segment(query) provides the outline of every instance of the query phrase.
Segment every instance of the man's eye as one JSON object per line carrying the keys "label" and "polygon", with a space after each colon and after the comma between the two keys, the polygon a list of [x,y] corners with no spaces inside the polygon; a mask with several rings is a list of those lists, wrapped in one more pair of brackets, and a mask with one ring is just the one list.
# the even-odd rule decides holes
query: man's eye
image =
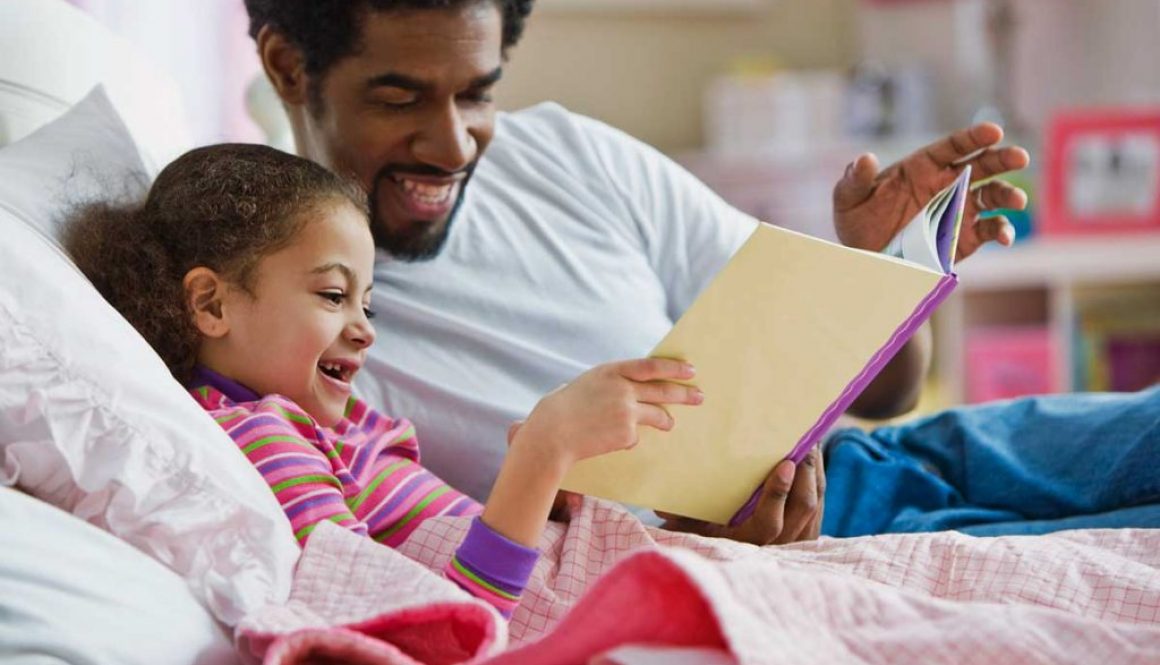
{"label": "man's eye", "polygon": [[341,292],[326,291],[328,292],[319,292],[319,296],[337,305],[341,305],[345,298],[345,294]]}
{"label": "man's eye", "polygon": [[464,100],[473,103],[480,103],[480,104],[492,102],[492,97],[489,90],[478,90],[465,93],[460,97]]}
{"label": "man's eye", "polygon": [[400,96],[379,97],[374,100],[375,104],[386,109],[399,110],[409,108],[417,104],[419,100],[419,96],[410,96],[398,95]]}

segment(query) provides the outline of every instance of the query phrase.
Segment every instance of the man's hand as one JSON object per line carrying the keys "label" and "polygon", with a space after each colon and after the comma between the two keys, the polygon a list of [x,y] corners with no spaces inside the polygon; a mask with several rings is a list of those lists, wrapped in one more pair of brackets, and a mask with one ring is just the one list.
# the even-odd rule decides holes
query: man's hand
{"label": "man's hand", "polygon": [[[1025,168],[1031,161],[1027,151],[1019,147],[996,147],[1003,137],[1002,128],[992,123],[982,123],[953,134],[921,149],[881,171],[873,154],[863,154],[850,164],[834,189],[833,196],[835,229],[841,242],[847,246],[878,251],[940,191],[952,182],[966,163],[972,166],[972,183]],[[1014,240],[1014,229],[1004,216],[979,219],[980,212],[1001,209],[1023,210],[1027,203],[1027,195],[1022,190],[997,179],[974,189],[968,199],[956,255],[958,259],[966,258],[986,242],[995,240],[1008,247]]]}
{"label": "man's hand", "polygon": [[822,459],[818,449],[814,448],[798,469],[791,461],[784,460],[774,467],[766,480],[754,511],[744,522],[735,526],[726,526],[660,513],[666,520],[662,527],[671,530],[725,538],[759,545],[780,544],[818,539],[824,510],[825,476]]}

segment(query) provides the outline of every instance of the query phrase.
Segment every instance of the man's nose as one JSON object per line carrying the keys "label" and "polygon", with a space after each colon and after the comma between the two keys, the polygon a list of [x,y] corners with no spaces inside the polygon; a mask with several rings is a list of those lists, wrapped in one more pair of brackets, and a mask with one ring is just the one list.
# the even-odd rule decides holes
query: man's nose
{"label": "man's nose", "polygon": [[433,113],[425,128],[415,136],[412,147],[415,158],[425,164],[436,167],[448,172],[460,171],[474,161],[477,155],[477,143],[464,119],[460,110],[453,101]]}

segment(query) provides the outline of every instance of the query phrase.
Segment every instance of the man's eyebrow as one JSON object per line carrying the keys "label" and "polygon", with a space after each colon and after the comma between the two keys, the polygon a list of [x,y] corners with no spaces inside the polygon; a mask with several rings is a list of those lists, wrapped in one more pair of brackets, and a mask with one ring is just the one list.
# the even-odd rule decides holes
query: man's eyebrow
{"label": "man's eyebrow", "polygon": [[502,67],[497,67],[488,73],[473,79],[469,84],[469,89],[474,89],[490,87],[496,83],[502,78],[503,72]]}
{"label": "man's eyebrow", "polygon": [[392,87],[416,91],[423,91],[432,87],[431,84],[420,79],[399,73],[388,72],[368,79],[366,88],[371,89],[379,87]]}
{"label": "man's eyebrow", "polygon": [[[393,72],[388,72],[370,78],[367,82],[367,88],[372,89],[378,87],[391,87],[420,92],[428,90],[433,87],[431,83],[409,75]],[[503,72],[502,67],[497,67],[492,71],[471,80],[467,85],[467,89],[474,89],[485,88],[493,85],[501,79]]]}

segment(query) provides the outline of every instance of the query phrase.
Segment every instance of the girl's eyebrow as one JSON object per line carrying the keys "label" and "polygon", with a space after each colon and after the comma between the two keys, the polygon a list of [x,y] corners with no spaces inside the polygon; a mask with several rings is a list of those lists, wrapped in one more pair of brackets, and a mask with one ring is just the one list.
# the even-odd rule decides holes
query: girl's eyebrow
{"label": "girl's eyebrow", "polygon": [[355,274],[351,268],[345,264],[338,262],[332,262],[317,267],[311,270],[311,274],[324,274],[333,271],[338,271],[343,275],[349,284],[354,284],[358,281]]}
{"label": "girl's eyebrow", "polygon": [[[313,274],[322,274],[333,271],[338,271],[343,275],[349,285],[353,285],[358,283],[357,277],[354,271],[348,266],[340,262],[331,262],[317,267],[310,271]],[[373,285],[373,281],[364,288],[364,293],[371,291]]]}

